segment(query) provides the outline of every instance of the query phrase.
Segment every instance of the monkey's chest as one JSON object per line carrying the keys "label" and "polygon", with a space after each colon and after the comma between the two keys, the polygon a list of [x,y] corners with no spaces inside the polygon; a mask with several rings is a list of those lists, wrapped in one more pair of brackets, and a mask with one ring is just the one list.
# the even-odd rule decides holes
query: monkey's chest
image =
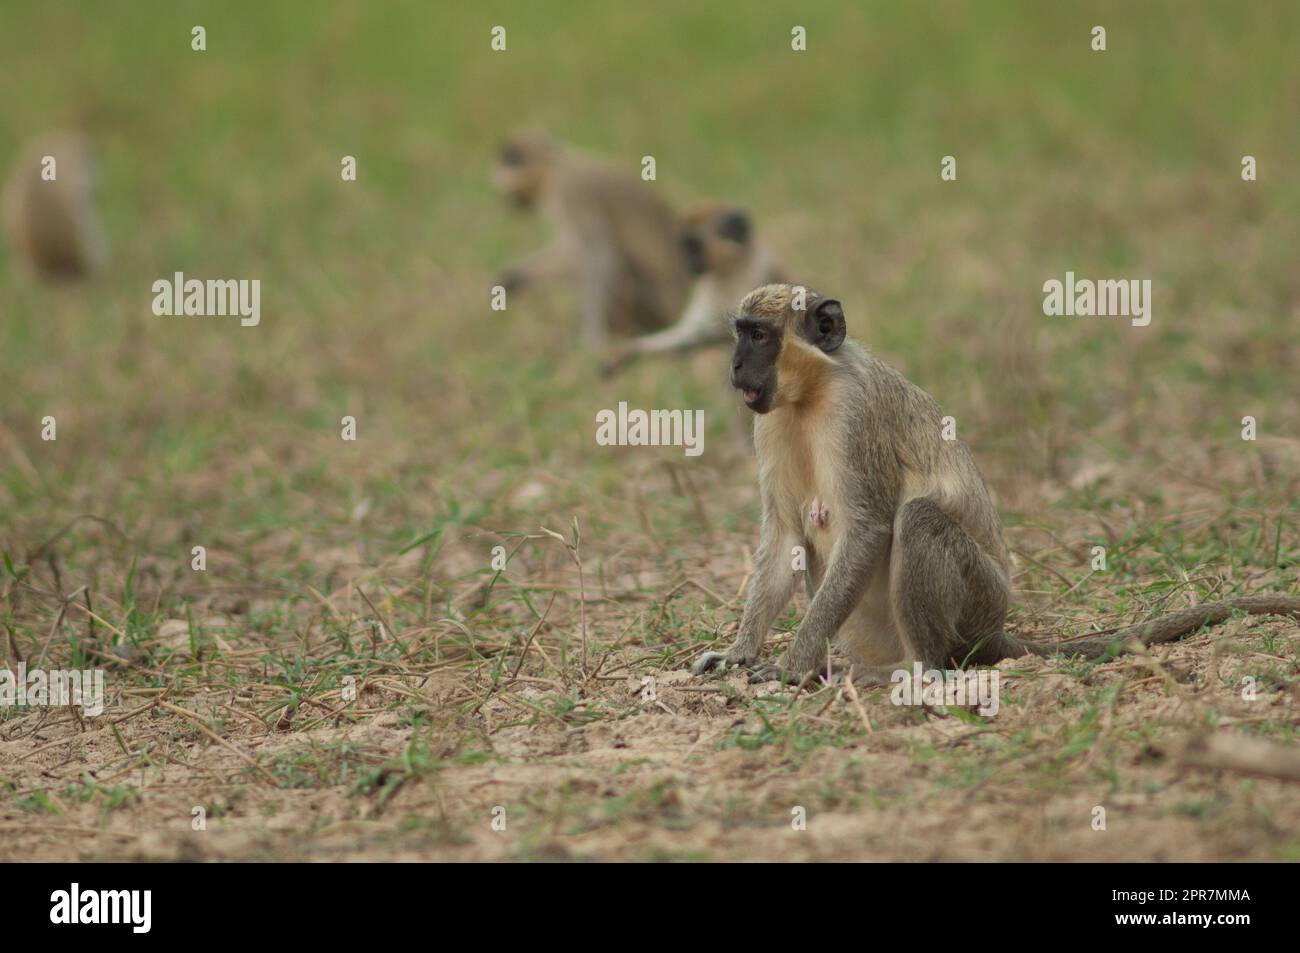
{"label": "monkey's chest", "polygon": [[825,549],[834,541],[838,526],[844,525],[837,461],[832,445],[814,438],[820,429],[804,421],[782,415],[782,420],[762,420],[763,432],[758,433],[760,452],[770,451],[769,487],[787,527],[798,528],[799,534],[816,548]]}

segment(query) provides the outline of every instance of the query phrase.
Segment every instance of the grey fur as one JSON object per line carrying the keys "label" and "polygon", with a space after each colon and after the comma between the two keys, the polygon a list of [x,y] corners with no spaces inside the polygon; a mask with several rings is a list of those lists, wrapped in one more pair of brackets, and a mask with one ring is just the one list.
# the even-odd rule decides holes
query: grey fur
{"label": "grey fur", "polygon": [[[943,440],[943,415],[933,398],[850,338],[823,354],[807,346],[826,298],[808,290],[806,309],[796,312],[792,285],[769,285],[750,293],[740,307],[738,325],[757,323],[769,332],[765,346],[748,342],[740,332],[733,364],[733,384],[755,397],[755,436],[763,510],[760,542],[737,639],[725,653],[706,652],[692,668],[697,674],[719,666],[753,667],[772,624],[790,600],[795,579],[787,558],[792,545],[807,546],[809,608],[783,660],[754,668],[754,681],[775,677],[796,682],[825,668],[827,645],[837,643],[854,664],[855,680],[867,684],[887,682],[891,673],[918,660],[931,669],[994,663],[1005,657],[1059,652],[1095,657],[1135,639],[1147,645],[1176,638],[1227,618],[1233,610],[1300,616],[1300,599],[1277,595],[1243,597],[1176,611],[1110,635],[1052,646],[1017,640],[1003,631],[1010,600],[1009,560],[997,511],[969,449],[959,440]],[[828,486],[838,501],[828,515],[832,533],[809,527],[801,516],[809,492],[825,493]],[[773,338],[781,343],[773,360]]]}

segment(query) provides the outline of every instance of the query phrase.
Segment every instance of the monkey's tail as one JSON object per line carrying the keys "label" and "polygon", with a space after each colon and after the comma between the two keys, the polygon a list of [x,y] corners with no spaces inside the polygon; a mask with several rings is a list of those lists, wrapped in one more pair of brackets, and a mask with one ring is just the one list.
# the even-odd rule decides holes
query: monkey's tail
{"label": "monkey's tail", "polygon": [[1030,654],[1047,657],[1062,655],[1096,659],[1114,650],[1113,654],[1121,654],[1134,639],[1145,646],[1177,640],[1207,625],[1215,625],[1227,620],[1235,609],[1251,615],[1278,615],[1300,620],[1300,598],[1271,593],[1233,597],[1223,601],[1177,609],[1151,620],[1107,633],[1079,639],[1050,643],[1022,640],[1003,633],[1005,658]]}

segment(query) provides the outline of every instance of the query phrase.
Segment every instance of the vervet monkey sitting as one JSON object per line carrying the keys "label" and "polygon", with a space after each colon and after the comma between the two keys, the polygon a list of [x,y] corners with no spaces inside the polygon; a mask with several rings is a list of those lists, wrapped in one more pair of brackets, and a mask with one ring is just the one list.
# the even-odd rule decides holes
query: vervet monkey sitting
{"label": "vervet monkey sitting", "polygon": [[549,278],[575,279],[580,300],[580,336],[586,346],[603,349],[611,334],[630,335],[665,327],[678,315],[690,278],[678,245],[676,219],[672,210],[656,189],[627,170],[567,148],[544,133],[530,132],[514,135],[502,146],[494,175],[498,188],[522,207],[537,207],[555,229],[552,244],[508,267],[497,282],[511,295]]}
{"label": "vervet monkey sitting", "polygon": [[[1172,640],[1229,616],[1233,610],[1300,617],[1300,599],[1278,594],[1245,596],[1178,610],[1117,632],[1053,646],[1020,641],[1003,631],[1010,598],[1009,560],[998,515],[968,448],[958,439],[945,439],[944,420],[936,400],[848,337],[841,303],[797,286],[771,284],[747,295],[735,320],[731,380],[755,416],[754,431],[762,506],[761,536],[737,638],[726,652],[705,652],[692,667],[697,674],[716,667],[752,667],[751,681],[778,679],[797,683],[825,669],[828,644],[835,642],[853,663],[855,683],[887,684],[895,671],[918,661],[932,670],[993,662],[1030,653],[1098,657],[1133,639],[1145,645]],[[806,555],[807,612],[783,659],[754,667],[770,628],[792,596],[798,546]]]}

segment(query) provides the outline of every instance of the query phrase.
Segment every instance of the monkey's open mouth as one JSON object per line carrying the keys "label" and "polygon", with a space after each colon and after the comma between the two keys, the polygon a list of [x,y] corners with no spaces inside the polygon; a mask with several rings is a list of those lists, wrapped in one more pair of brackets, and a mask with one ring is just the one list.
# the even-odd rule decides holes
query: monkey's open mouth
{"label": "monkey's open mouth", "polygon": [[751,406],[757,402],[761,396],[761,390],[751,389],[744,389],[742,392],[742,396],[747,406]]}

